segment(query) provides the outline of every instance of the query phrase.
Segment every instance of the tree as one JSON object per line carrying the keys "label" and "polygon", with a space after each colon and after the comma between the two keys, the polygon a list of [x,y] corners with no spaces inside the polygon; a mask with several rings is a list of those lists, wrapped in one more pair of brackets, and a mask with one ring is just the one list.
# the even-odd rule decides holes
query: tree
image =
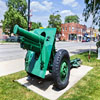
{"label": "tree", "polygon": [[8,0],[7,3],[6,3],[8,7],[12,7],[11,6],[17,10],[17,12],[20,12],[24,17],[27,9],[27,4],[26,0]]}
{"label": "tree", "polygon": [[38,23],[32,22],[31,29],[32,30],[36,29],[40,27],[42,27],[42,25],[39,21]]}
{"label": "tree", "polygon": [[84,0],[86,5],[85,9],[83,10],[83,14],[85,17],[85,21],[87,21],[90,16],[91,13],[93,16],[93,22],[94,24],[99,26],[99,30],[100,28],[100,0],[95,0],[95,9],[94,6],[94,0]]}
{"label": "tree", "polygon": [[13,32],[13,28],[15,24],[17,24],[21,27],[26,28],[27,26],[27,21],[26,14],[27,4],[26,0],[8,0],[7,4],[8,8],[8,12],[7,10],[4,15],[3,27],[3,31],[6,33],[9,31],[7,31],[8,29],[11,34]]}
{"label": "tree", "polygon": [[79,23],[79,17],[76,15],[72,15],[70,16],[66,16],[65,19],[65,23],[69,23],[74,22],[75,23]]}
{"label": "tree", "polygon": [[53,28],[57,28],[57,32],[58,34],[61,30],[61,24],[62,20],[61,22],[61,17],[58,13],[58,15],[50,15],[49,17],[48,24],[49,22],[48,27]]}

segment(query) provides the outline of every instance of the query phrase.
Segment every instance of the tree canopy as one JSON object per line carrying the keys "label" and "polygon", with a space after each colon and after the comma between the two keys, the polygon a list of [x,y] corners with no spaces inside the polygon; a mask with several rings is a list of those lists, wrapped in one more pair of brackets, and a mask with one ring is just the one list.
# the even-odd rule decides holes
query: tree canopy
{"label": "tree canopy", "polygon": [[26,0],[8,0],[6,4],[7,4],[8,7],[12,7],[11,6],[17,10],[17,12],[19,12],[24,16],[26,12],[27,8],[27,4]]}
{"label": "tree canopy", "polygon": [[56,15],[52,14],[54,15],[50,15],[49,17],[48,24],[49,22],[48,27],[53,28],[57,28],[57,32],[58,34],[61,30],[61,24],[62,20],[61,22],[61,16],[58,14]]}
{"label": "tree canopy", "polygon": [[21,27],[26,28],[27,26],[27,18],[26,14],[27,4],[26,0],[9,0],[7,1],[8,11],[5,12],[4,17],[3,26],[3,30],[6,34],[7,31],[5,30],[9,30],[11,34],[13,32],[13,28],[15,24],[17,24]]}
{"label": "tree canopy", "polygon": [[31,29],[32,30],[42,27],[42,25],[39,21],[38,23],[32,22]]}
{"label": "tree canopy", "polygon": [[99,26],[99,30],[100,28],[100,0],[95,0],[95,9],[94,6],[94,0],[84,0],[86,5],[85,9],[83,11],[83,15],[85,16],[85,20],[86,22],[92,13],[93,17],[93,22],[94,24]]}
{"label": "tree canopy", "polygon": [[65,23],[70,23],[74,22],[75,23],[79,23],[79,17],[76,15],[72,15],[70,16],[66,16],[65,19]]}

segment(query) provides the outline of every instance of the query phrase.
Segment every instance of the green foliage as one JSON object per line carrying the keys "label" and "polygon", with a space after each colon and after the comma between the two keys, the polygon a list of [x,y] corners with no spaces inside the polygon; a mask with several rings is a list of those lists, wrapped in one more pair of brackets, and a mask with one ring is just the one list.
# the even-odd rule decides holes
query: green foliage
{"label": "green foliage", "polygon": [[57,32],[58,34],[61,30],[61,24],[62,20],[61,22],[61,17],[58,13],[58,15],[50,15],[49,18],[48,23],[49,21],[48,27],[53,28],[57,28]]}
{"label": "green foliage", "polygon": [[42,26],[41,22],[35,23],[36,22],[32,22],[31,30],[32,30],[42,27]]}
{"label": "green foliage", "polygon": [[70,16],[66,16],[65,19],[65,23],[70,23],[74,22],[75,23],[79,23],[79,17],[76,15],[72,15]]}
{"label": "green foliage", "polygon": [[[92,19],[94,19],[93,22],[94,24],[99,26],[100,29],[100,0],[95,0],[96,1],[95,4],[95,9],[94,8],[94,0],[88,0],[84,0],[86,5],[85,9],[83,10],[83,14],[85,17],[85,21],[87,21],[90,16],[90,14],[92,14],[94,18]],[[93,12],[94,9],[95,11]]]}
{"label": "green foliage", "polygon": [[19,12],[24,16],[26,12],[27,8],[27,5],[26,0],[8,0],[7,5],[8,7],[12,7],[11,6],[17,10],[17,12]]}
{"label": "green foliage", "polygon": [[11,34],[13,32],[13,28],[15,24],[18,24],[20,27],[25,28],[27,27],[27,19],[25,14],[26,12],[27,7],[27,3],[26,0],[20,0],[20,3],[19,0],[8,0],[7,4],[8,8],[8,12],[7,10],[4,15],[3,27],[3,31],[6,33],[10,32]]}
{"label": "green foliage", "polygon": [[24,71],[23,71],[16,73],[12,74],[2,77],[0,77],[0,100],[48,100],[44,98],[43,97],[37,94],[32,91],[31,91],[19,84],[20,83],[18,83],[14,81],[27,76],[27,73]]}

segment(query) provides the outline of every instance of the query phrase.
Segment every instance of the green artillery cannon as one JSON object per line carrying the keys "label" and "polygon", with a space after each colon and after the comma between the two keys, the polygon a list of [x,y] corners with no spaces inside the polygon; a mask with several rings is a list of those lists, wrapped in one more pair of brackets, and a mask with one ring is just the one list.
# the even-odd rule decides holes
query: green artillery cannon
{"label": "green artillery cannon", "polygon": [[25,69],[28,74],[29,75],[33,76],[34,75],[40,77],[44,79],[46,74],[47,69],[51,74],[52,72],[52,77],[54,82],[54,86],[60,89],[62,89],[66,87],[68,85],[70,73],[70,59],[69,54],[66,50],[62,49],[56,52],[55,45],[55,40],[56,28],[50,28],[40,29],[36,29],[32,31],[29,32],[29,31],[23,29],[17,25],[15,25],[14,30],[14,34],[17,34],[21,36],[20,39],[21,48],[28,50],[25,58]]}

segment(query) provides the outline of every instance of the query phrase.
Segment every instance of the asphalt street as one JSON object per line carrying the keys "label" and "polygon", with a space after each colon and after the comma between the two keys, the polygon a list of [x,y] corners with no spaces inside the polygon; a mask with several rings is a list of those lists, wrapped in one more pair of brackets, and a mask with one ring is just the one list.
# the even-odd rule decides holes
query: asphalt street
{"label": "asphalt street", "polygon": [[8,44],[9,45],[3,44],[5,45],[0,45],[0,62],[3,61],[13,60],[18,59],[26,57],[25,56],[26,51],[21,48],[20,49],[20,44],[10,44],[12,45]]}
{"label": "asphalt street", "polygon": [[[17,72],[18,72],[25,69],[25,64],[24,60],[26,52],[27,51],[20,48],[20,44],[10,44],[6,45],[6,44],[1,45],[0,43],[0,77],[3,76]],[[83,52],[89,50],[90,46],[91,43],[91,48],[92,50],[96,50],[96,47],[94,42],[90,43],[86,43],[72,42],[56,42],[56,46],[57,50],[61,49],[65,49],[68,50],[68,51],[70,55],[70,56],[75,54]]]}
{"label": "asphalt street", "polygon": [[69,52],[70,56],[81,53],[87,51],[89,51],[91,48],[92,51],[96,50],[96,42],[56,42],[56,46],[57,50],[61,49],[65,49]]}
{"label": "asphalt street", "polygon": [[[5,45],[0,45],[0,62],[3,61],[13,60],[17,59],[24,58],[26,53],[26,50],[22,50],[24,49],[20,48],[20,44],[10,44],[12,45],[8,44],[9,45],[3,44]],[[96,49],[96,43],[94,42],[89,43],[91,42],[83,42],[85,43],[77,42],[56,42],[56,48],[57,50],[61,49],[65,49],[68,50],[68,51],[70,55],[70,56],[75,54],[83,52],[89,50],[91,48],[92,49]]]}

